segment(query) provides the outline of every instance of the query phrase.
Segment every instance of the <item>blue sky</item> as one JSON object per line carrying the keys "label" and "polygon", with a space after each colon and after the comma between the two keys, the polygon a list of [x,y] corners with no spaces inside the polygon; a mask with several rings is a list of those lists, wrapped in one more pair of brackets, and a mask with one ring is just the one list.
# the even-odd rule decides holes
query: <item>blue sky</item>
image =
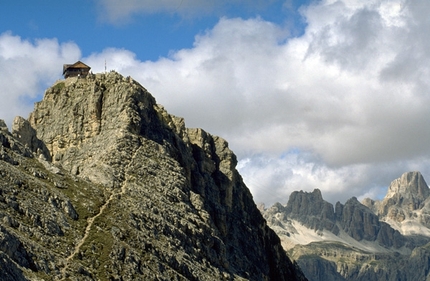
{"label": "blue sky", "polygon": [[46,1],[4,0],[0,5],[0,116],[10,126],[16,115],[27,117],[35,101],[41,100],[45,89],[61,78],[62,64],[81,60],[91,66],[94,72],[104,71],[105,60],[108,70],[115,70],[126,76],[130,75],[148,89],[170,113],[184,117],[188,127],[200,127],[227,140],[239,159],[238,168],[257,202],[272,204],[277,201],[285,204],[291,191],[321,189],[324,198],[331,202],[344,201],[352,196],[378,198],[384,195],[391,181],[410,170],[420,170],[426,179],[430,179],[430,120],[427,106],[430,100],[430,38],[427,33],[430,28],[430,2],[422,0],[330,0],[308,1],[282,0],[206,0],[102,0]]}
{"label": "blue sky", "polygon": [[[238,17],[245,18],[260,17],[264,19],[281,25],[290,24],[294,29],[295,34],[302,32],[305,24],[297,8],[309,1],[292,1],[286,6],[283,1],[250,1],[248,5],[243,1],[232,1],[228,4],[219,5],[208,3],[209,9],[202,8],[195,11],[182,11],[180,6],[185,5],[184,0],[166,1],[172,8],[165,8],[161,7],[155,12],[148,11],[132,12],[118,18],[109,11],[117,6],[123,6],[125,1],[105,1],[114,3],[104,6],[103,1],[89,0],[64,1],[46,0],[39,1],[21,0],[13,1],[7,0],[2,3],[3,7],[0,12],[0,25],[3,31],[9,31],[26,39],[33,40],[37,38],[57,38],[59,42],[65,42],[72,41],[80,47],[83,57],[88,56],[92,53],[99,52],[108,47],[126,49],[135,53],[139,60],[156,60],[160,57],[168,56],[170,51],[192,47],[196,35],[204,33],[215,25],[221,17],[233,18]],[[134,8],[138,11],[142,8]]]}

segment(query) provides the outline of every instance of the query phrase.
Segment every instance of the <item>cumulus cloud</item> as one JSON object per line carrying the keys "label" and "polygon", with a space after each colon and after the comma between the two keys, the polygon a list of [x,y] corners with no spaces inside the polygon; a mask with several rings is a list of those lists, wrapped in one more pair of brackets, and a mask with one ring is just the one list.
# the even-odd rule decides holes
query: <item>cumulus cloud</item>
{"label": "cumulus cloud", "polygon": [[[379,0],[357,1],[336,1],[324,0],[300,9],[308,24],[302,37],[292,38],[284,27],[256,18],[246,20],[240,19],[222,18],[214,28],[196,37],[194,47],[172,52],[170,57],[153,62],[140,62],[131,52],[124,50],[106,50],[101,54],[95,54],[88,59],[100,65],[105,57],[112,53],[112,67],[137,79],[151,91],[170,112],[185,117],[188,125],[205,128],[226,138],[242,160],[240,169],[258,201],[273,201],[277,195],[285,196],[293,190],[322,188],[333,201],[336,196],[345,199],[353,195],[359,197],[365,194],[379,194],[381,188],[386,188],[393,179],[412,167],[425,172],[430,153],[430,131],[426,129],[430,126],[427,107],[430,98],[429,71],[429,37],[427,32],[430,22],[426,19],[430,6],[424,1],[391,1]],[[300,154],[289,153],[299,148]],[[114,54],[122,58],[116,61]]]}
{"label": "cumulus cloud", "polygon": [[365,198],[382,199],[386,194],[389,184],[396,178],[406,171],[420,170],[424,175],[430,175],[429,160],[422,158],[411,161],[400,160],[386,163],[374,164],[355,164],[334,168],[328,166],[314,154],[304,151],[293,150],[277,157],[272,155],[265,154],[249,155],[241,160],[237,167],[241,173],[252,193],[257,203],[264,203],[269,206],[276,202],[286,204],[291,192],[302,190],[310,192],[316,188],[321,190],[324,199],[334,204],[339,201],[343,203],[348,199],[354,196],[361,200]]}
{"label": "cumulus cloud", "polygon": [[0,34],[0,84],[2,88],[0,92],[0,96],[1,100],[0,107],[1,118],[10,126],[14,117],[20,115],[26,117],[33,107],[33,102],[36,98],[40,98],[44,90],[56,80],[61,78],[62,71],[61,66],[65,63],[76,60],[81,56],[79,48],[73,43],[65,43],[61,44],[55,39],[38,39],[34,41],[25,40],[9,32]]}
{"label": "cumulus cloud", "polygon": [[[200,127],[225,138],[241,160],[238,166],[256,201],[269,204],[279,201],[285,204],[291,191],[321,189],[324,197],[332,202],[349,198],[369,196],[381,197],[392,180],[409,170],[419,170],[430,179],[430,136],[427,106],[430,98],[429,71],[429,53],[430,38],[427,34],[430,23],[427,19],[430,8],[426,1],[400,1],[391,0],[343,1],[322,0],[300,9],[307,23],[304,34],[298,37],[290,37],[288,28],[261,19],[221,18],[215,26],[203,34],[197,35],[192,48],[173,51],[169,56],[155,61],[140,61],[132,51],[123,49],[107,49],[84,58],[94,72],[103,71],[106,60],[108,70],[114,69],[125,75],[130,75],[146,87],[169,112],[184,117],[188,127]],[[63,50],[70,47],[79,57],[79,49],[73,44],[61,45],[51,40],[29,42],[8,34],[2,34],[0,40],[11,40],[5,52],[0,46],[0,59],[9,63],[10,67],[1,69],[11,80],[13,75],[6,73],[18,65],[26,78],[36,73],[33,84],[53,78],[36,67],[32,70],[24,69],[23,63],[14,64],[20,58],[18,53],[28,54],[31,64],[43,63],[31,54],[51,46],[57,61],[65,57]],[[18,82],[14,82],[16,96],[35,95],[35,91],[21,89]],[[137,10],[149,7],[130,0],[130,7]],[[161,1],[147,12],[162,10],[166,2]],[[104,1],[105,8],[110,6],[114,2]],[[47,66],[52,76],[55,70]],[[184,8],[191,3],[184,0]],[[130,12],[119,12],[118,17]]]}

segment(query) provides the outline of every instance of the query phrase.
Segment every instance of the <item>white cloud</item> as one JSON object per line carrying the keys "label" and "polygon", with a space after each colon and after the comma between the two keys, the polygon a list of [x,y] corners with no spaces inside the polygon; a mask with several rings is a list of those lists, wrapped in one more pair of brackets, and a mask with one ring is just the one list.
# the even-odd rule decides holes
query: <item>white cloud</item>
{"label": "white cloud", "polygon": [[[430,7],[423,1],[320,1],[301,9],[308,23],[304,36],[288,39],[288,30],[258,18],[248,20],[222,18],[214,28],[196,38],[193,48],[174,51],[169,58],[163,58],[155,62],[141,62],[126,50],[108,50],[90,57],[89,61],[99,61],[110,52],[123,56],[120,63],[113,63],[114,68],[139,80],[170,112],[185,117],[189,126],[202,127],[227,139],[243,161],[241,171],[258,201],[274,201],[277,195],[285,196],[293,190],[321,188],[332,201],[379,192],[381,187],[388,186],[391,180],[412,167],[425,172],[430,154],[430,119],[427,115],[430,95],[429,75],[429,42],[427,13]],[[302,154],[279,158],[272,155],[282,155],[293,148],[299,148]],[[306,161],[298,161],[306,154]]]}
{"label": "white cloud", "polygon": [[[429,73],[430,43],[428,15],[430,11],[430,4],[424,1],[369,0],[365,1],[317,1],[301,10],[308,23],[304,35],[292,39],[285,28],[258,18],[248,20],[223,18],[210,30],[197,36],[192,48],[173,51],[169,57],[153,61],[142,62],[130,50],[108,49],[83,59],[95,72],[104,70],[105,59],[109,68],[133,77],[146,87],[169,112],[184,117],[189,127],[201,127],[228,140],[231,147],[241,158],[240,169],[256,200],[271,203],[278,201],[285,203],[290,192],[299,189],[310,190],[320,187],[324,197],[333,202],[351,197],[380,194],[394,178],[411,169],[420,171],[430,177],[429,161],[430,157],[430,120],[427,109],[430,97]],[[17,48],[43,49],[50,44],[30,43],[4,33],[0,39],[13,37],[16,42],[8,44]],[[59,61],[64,46],[50,40]],[[14,65],[8,56],[13,56],[0,50],[0,58]],[[27,92],[15,82],[19,96]],[[40,74],[38,79],[46,79],[45,74]]]}
{"label": "white cloud", "polygon": [[388,163],[374,164],[353,164],[336,168],[330,167],[312,153],[293,149],[288,153],[278,156],[267,154],[250,155],[240,161],[238,165],[238,169],[251,191],[257,203],[264,203],[269,206],[276,202],[286,204],[291,192],[301,190],[310,192],[317,188],[321,190],[324,199],[334,204],[339,201],[343,203],[354,195],[361,200],[365,198],[382,199],[385,195],[392,180],[398,177],[406,171],[420,170],[424,175],[430,175],[429,159],[416,159],[412,161],[393,161]]}
{"label": "white cloud", "polygon": [[78,47],[72,43],[67,43],[59,44],[56,39],[38,39],[33,42],[23,39],[8,32],[0,34],[0,85],[2,85],[0,96],[1,101],[0,106],[0,118],[4,119],[10,128],[13,119],[17,114],[26,117],[33,107],[32,101],[37,97],[40,97],[44,90],[49,86],[57,79],[61,78],[62,70],[62,64],[76,61],[81,55]]}

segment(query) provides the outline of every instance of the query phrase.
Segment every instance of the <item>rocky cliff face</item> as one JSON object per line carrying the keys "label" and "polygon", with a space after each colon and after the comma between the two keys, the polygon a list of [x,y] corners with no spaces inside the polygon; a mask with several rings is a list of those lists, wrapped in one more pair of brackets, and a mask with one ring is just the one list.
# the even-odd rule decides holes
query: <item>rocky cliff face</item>
{"label": "rocky cliff face", "polygon": [[236,160],[226,141],[202,130],[186,128],[183,119],[168,114],[142,86],[130,78],[113,73],[90,75],[85,79],[71,78],[58,82],[46,91],[43,101],[37,103],[28,120],[17,118],[10,134],[2,121],[0,125],[0,254],[0,280],[306,280],[298,267],[289,260],[282,248],[278,237],[267,225],[254,203],[252,197],[235,168]]}
{"label": "rocky cliff face", "polygon": [[428,225],[430,212],[430,190],[422,176],[419,172],[408,172],[392,182],[384,199],[380,201],[366,199],[361,203],[354,197],[350,199],[344,204],[337,202],[334,208],[330,203],[324,201],[319,190],[315,190],[310,193],[301,191],[292,193],[286,206],[278,203],[271,207],[262,211],[269,224],[278,234],[281,238],[282,244],[292,258],[296,259],[309,280],[412,280],[426,280],[430,278],[428,261],[430,256],[430,230]]}
{"label": "rocky cliff face", "polygon": [[[426,237],[430,235],[427,229],[430,227],[430,190],[420,172],[404,173],[399,179],[394,180],[391,184],[385,197],[382,202],[378,202],[378,206],[376,207],[376,211],[383,220],[391,224],[401,232],[406,235],[421,234],[424,230]],[[415,229],[421,225],[425,228]],[[410,227],[410,225],[415,225],[416,227]]]}
{"label": "rocky cliff face", "polygon": [[364,240],[371,241],[377,241],[380,246],[387,247],[394,247],[396,250],[405,245],[405,240],[402,235],[388,224],[380,221],[378,216],[365,206],[358,201],[356,197],[350,199],[343,205],[338,202],[336,205],[336,217],[338,220],[340,226],[349,236],[358,241]]}
{"label": "rocky cliff face", "polygon": [[333,205],[323,200],[320,190],[316,189],[311,193],[307,193],[302,191],[296,191],[290,194],[288,203],[284,211],[290,218],[298,220],[308,227],[315,230],[321,230],[326,229],[336,233],[339,231],[335,223],[335,217]]}

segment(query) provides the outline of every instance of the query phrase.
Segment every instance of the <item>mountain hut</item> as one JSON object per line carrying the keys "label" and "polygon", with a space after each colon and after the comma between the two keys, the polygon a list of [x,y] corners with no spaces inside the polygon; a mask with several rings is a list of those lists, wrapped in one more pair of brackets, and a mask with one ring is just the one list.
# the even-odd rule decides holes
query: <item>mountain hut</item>
{"label": "mountain hut", "polygon": [[77,61],[76,63],[72,64],[64,64],[63,67],[63,74],[64,78],[73,77],[85,77],[88,75],[91,68],[87,65],[81,62],[82,61]]}

